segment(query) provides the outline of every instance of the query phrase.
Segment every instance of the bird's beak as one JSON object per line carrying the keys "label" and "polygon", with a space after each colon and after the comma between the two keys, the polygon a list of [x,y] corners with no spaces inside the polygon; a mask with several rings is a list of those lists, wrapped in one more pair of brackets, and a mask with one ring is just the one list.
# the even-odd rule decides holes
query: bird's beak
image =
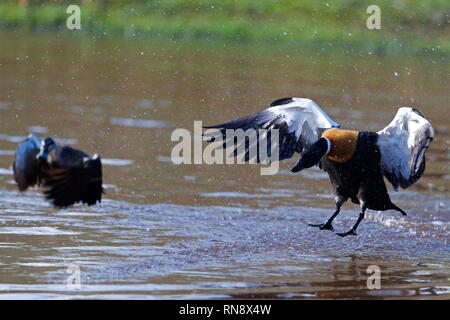
{"label": "bird's beak", "polygon": [[299,160],[295,166],[290,169],[291,172],[295,173],[300,171],[304,169],[306,167],[303,164],[302,160],[300,158]]}

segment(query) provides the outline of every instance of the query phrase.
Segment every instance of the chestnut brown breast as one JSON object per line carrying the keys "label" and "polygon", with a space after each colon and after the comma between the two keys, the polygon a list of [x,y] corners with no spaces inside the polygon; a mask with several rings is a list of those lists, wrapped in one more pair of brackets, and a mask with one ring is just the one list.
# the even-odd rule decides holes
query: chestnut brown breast
{"label": "chestnut brown breast", "polygon": [[327,156],[330,160],[338,162],[343,163],[349,160],[352,156],[355,151],[359,132],[350,130],[344,130],[336,128],[332,128],[325,131],[321,136],[330,140],[331,146],[330,150]]}

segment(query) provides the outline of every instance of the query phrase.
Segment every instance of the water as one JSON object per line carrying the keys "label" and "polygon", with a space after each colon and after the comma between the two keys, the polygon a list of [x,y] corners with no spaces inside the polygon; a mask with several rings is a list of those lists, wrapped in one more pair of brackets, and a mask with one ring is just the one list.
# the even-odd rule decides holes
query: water
{"label": "water", "polygon": [[[388,298],[393,297],[450,298],[450,249],[448,243],[450,231],[449,190],[450,183],[448,115],[448,76],[443,61],[431,58],[391,58],[387,57],[313,54],[294,50],[217,44],[148,42],[1,33],[0,49],[0,298],[193,298]],[[173,145],[170,136],[175,127],[193,131],[193,122],[200,119],[207,126],[262,110],[273,100],[285,96],[312,97],[341,127],[378,131],[390,122],[399,106],[414,105],[428,117],[436,131],[436,137],[427,153],[427,168],[424,177],[411,188],[396,193],[389,187],[393,201],[409,214],[405,218],[393,211],[381,213],[370,211],[358,229],[358,237],[340,238],[332,232],[312,229],[306,224],[324,222],[334,210],[332,190],[326,174],[314,168],[295,175],[288,170],[296,161],[296,157],[281,164],[280,172],[274,176],[261,176],[259,165],[173,165],[170,156]],[[37,189],[19,194],[13,180],[11,167],[16,145],[30,132],[53,136],[60,142],[69,143],[91,154],[97,153],[103,158],[105,197],[100,205],[89,207],[79,205],[63,210],[52,208]],[[347,231],[356,221],[359,208],[347,202],[334,224],[336,231]],[[381,271],[381,290],[369,290],[367,267],[378,265]],[[69,265],[79,269],[80,287],[67,286]]]}

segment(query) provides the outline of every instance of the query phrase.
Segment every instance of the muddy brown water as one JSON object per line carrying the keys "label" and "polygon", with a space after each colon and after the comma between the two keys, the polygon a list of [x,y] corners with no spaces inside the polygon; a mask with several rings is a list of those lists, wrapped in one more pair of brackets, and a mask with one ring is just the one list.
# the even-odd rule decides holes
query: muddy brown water
{"label": "muddy brown water", "polygon": [[[161,42],[0,33],[0,298],[150,298],[450,298],[450,209],[448,60],[435,57],[382,57],[346,53],[305,53],[298,49],[258,48],[247,45]],[[214,124],[262,110],[273,100],[287,95],[313,98],[341,127],[378,131],[390,122],[399,106],[415,106],[427,116],[436,130],[436,137],[427,153],[427,167],[424,177],[409,189],[396,192],[389,188],[394,202],[409,213],[405,218],[392,211],[382,213],[370,211],[358,230],[358,237],[340,238],[332,232],[312,229],[306,224],[324,222],[334,210],[332,190],[326,174],[315,168],[293,175],[289,170],[297,158],[283,162],[277,175],[261,177],[259,165],[174,165],[171,161],[171,132],[178,127],[193,130],[193,121]],[[78,205],[62,210],[51,208],[37,188],[20,194],[14,184],[11,166],[16,145],[30,132],[51,136],[103,158],[106,194],[100,205],[89,207]],[[347,202],[334,224],[337,231],[347,231],[356,220],[359,208]],[[369,289],[367,268],[373,264],[381,268],[380,289]],[[79,286],[67,284],[68,278],[79,276]]]}

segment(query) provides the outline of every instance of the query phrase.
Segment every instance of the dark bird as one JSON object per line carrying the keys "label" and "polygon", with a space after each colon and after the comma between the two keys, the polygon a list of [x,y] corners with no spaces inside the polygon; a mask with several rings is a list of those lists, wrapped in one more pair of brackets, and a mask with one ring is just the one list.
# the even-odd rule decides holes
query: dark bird
{"label": "dark bird", "polygon": [[[226,129],[255,129],[267,129],[267,138],[272,130],[278,129],[278,144],[279,160],[291,158],[295,152],[300,153],[300,158],[291,171],[296,172],[317,165],[328,174],[335,193],[336,210],[326,223],[309,225],[324,230],[333,230],[332,221],[339,214],[341,206],[349,199],[361,207],[361,212],[354,226],[346,233],[336,233],[341,236],[356,235],[356,230],[363,218],[367,209],[383,211],[392,209],[406,215],[404,211],[391,202],[383,177],[387,178],[397,192],[399,186],[405,189],[415,183],[425,171],[425,152],[434,138],[434,131],[431,125],[421,112],[416,109],[408,107],[400,108],[391,123],[379,132],[373,132],[344,130],[335,122],[312,100],[300,98],[283,98],[275,101],[264,111],[222,124],[205,127],[219,129],[219,136],[225,141],[222,147],[226,146]],[[233,156],[236,157],[243,154],[246,162],[252,159],[249,151],[251,143],[246,139],[243,145],[235,147]],[[267,145],[270,150],[270,142],[268,138]],[[254,162],[260,162],[258,157]]]}
{"label": "dark bird", "polygon": [[52,138],[46,138],[42,141],[36,134],[30,134],[27,139],[20,143],[16,151],[15,158],[13,165],[14,177],[20,191],[25,191],[28,187],[36,185],[43,185],[45,197],[51,201],[54,206],[59,207],[67,207],[77,202],[85,203],[89,205],[93,205],[101,201],[101,196],[103,192],[102,183],[102,166],[100,157],[95,154],[92,158],[83,152],[70,146],[64,145],[56,144]]}

